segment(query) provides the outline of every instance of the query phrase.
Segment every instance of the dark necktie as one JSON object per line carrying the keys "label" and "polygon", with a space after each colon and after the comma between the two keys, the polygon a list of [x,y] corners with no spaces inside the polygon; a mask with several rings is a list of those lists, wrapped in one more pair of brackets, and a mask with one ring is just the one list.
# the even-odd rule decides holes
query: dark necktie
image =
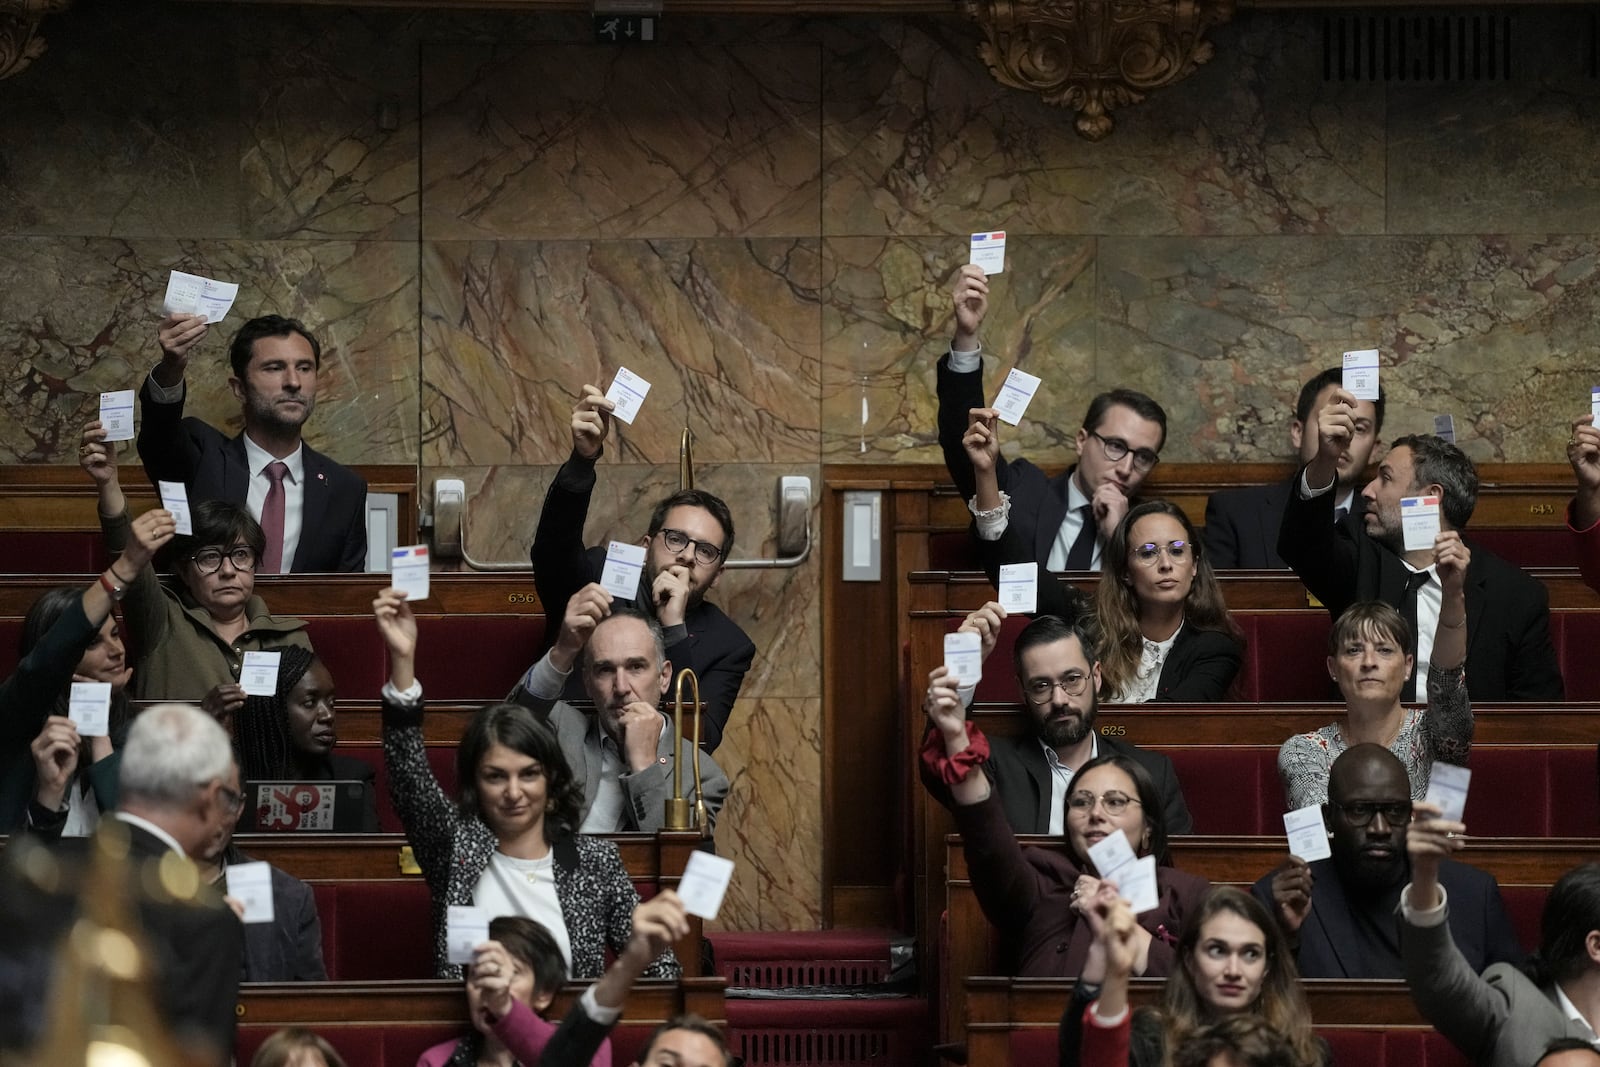
{"label": "dark necktie", "polygon": [[1349,508],[1340,506],[1335,508],[1334,517],[1336,526],[1342,523],[1349,514]]}
{"label": "dark necktie", "polygon": [[1426,698],[1417,696],[1417,666],[1415,658],[1420,645],[1420,634],[1418,628],[1418,600],[1420,588],[1431,579],[1428,571],[1409,573],[1400,612],[1412,629],[1412,645],[1409,650],[1414,658],[1413,668],[1405,689],[1403,699],[1409,701],[1415,701]]}
{"label": "dark necktie", "polygon": [[285,493],[282,482],[289,469],[282,461],[276,461],[268,465],[264,472],[270,484],[263,506],[261,517],[261,527],[266,539],[265,551],[261,564],[261,572],[271,574],[281,573],[283,569],[283,547],[285,512]]}
{"label": "dark necktie", "polygon": [[1077,511],[1081,518],[1081,526],[1077,536],[1069,551],[1066,562],[1066,569],[1070,571],[1091,570],[1095,543],[1096,531],[1092,516],[1091,505],[1086,504],[1079,507]]}

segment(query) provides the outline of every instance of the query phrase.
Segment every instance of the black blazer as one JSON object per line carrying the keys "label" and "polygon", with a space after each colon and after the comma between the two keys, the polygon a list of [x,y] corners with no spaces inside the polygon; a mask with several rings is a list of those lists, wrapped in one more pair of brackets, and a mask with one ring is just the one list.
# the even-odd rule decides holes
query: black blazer
{"label": "black blazer", "polygon": [[[148,378],[140,392],[142,419],[136,447],[152,484],[160,480],[186,482],[192,505],[206,500],[221,500],[245,507],[249,488],[249,468],[242,434],[229,438],[200,419],[183,417],[183,403],[163,404],[151,399]],[[359,572],[367,570],[366,481],[352,471],[303,444],[304,477],[302,526],[290,572]]]}
{"label": "black blazer", "polygon": [[[1378,936],[1355,916],[1332,858],[1309,864],[1313,876],[1312,907],[1300,929],[1295,953],[1301,978],[1394,979],[1405,977],[1399,945],[1400,922],[1396,911],[1405,879],[1364,909],[1369,917],[1378,920]],[[1449,898],[1447,921],[1455,943],[1476,974],[1497,961],[1520,965],[1524,957],[1494,876],[1456,861],[1443,860],[1438,877]],[[1271,887],[1274,871],[1256,881],[1251,892],[1277,917]]]}
{"label": "black blazer", "polygon": [[[1014,834],[1048,834],[1052,791],[1052,773],[1038,741],[1031,734],[1020,738],[989,736],[990,759],[983,765]],[[1192,834],[1194,824],[1169,757],[1104,735],[1097,738],[1101,755],[1112,753],[1134,759],[1150,773],[1162,798],[1167,834]],[[921,760],[917,760],[924,783],[933,796],[947,807],[954,807],[948,786],[931,775]]]}
{"label": "black blazer", "polygon": [[[1214,569],[1287,569],[1288,565],[1277,553],[1277,542],[1287,500],[1294,487],[1292,481],[1224,490],[1212,494],[1207,503],[1203,536],[1208,557]],[[1355,493],[1345,522],[1357,525],[1364,510],[1364,501],[1360,494]]]}
{"label": "black blazer", "polygon": [[[274,912],[274,922],[244,924],[245,949],[241,982],[327,981],[327,975],[322,952],[321,928],[312,887],[273,865],[270,869]],[[234,853],[228,863],[249,862],[251,858],[230,848]]]}
{"label": "black blazer", "polygon": [[[196,903],[158,903],[146,896],[137,903],[138,920],[151,953],[156,1005],[180,1042],[207,1049],[202,1062],[223,1067],[231,1062],[236,1039],[236,1007],[244,940],[243,926],[213,889],[203,886]],[[73,896],[44,894],[23,877],[15,860],[27,847],[14,838],[0,866],[0,951],[0,999],[8,1008],[0,1013],[0,1048],[15,1048],[39,1035],[46,1017],[45,1006],[58,955],[58,943],[81,911]],[[66,838],[48,847],[61,861],[72,885],[89,861],[92,838]],[[130,858],[136,867],[159,860],[170,850],[157,836],[130,824]],[[137,884],[141,874],[130,870],[130,882]]]}
{"label": "black blazer", "polygon": [[[1478,701],[1561,700],[1564,686],[1549,632],[1548,594],[1543,584],[1482,547],[1468,542],[1472,555],[1465,581],[1468,635],[1467,670],[1472,698]],[[1335,619],[1354,601],[1381,600],[1401,609],[1409,572],[1398,555],[1373,540],[1356,524],[1335,525],[1332,520],[1333,494],[1328,492],[1304,501],[1297,490],[1289,495],[1278,545],[1279,553]]]}
{"label": "black blazer", "polygon": [[[1011,504],[1007,528],[1015,531],[1027,555],[1018,558],[1046,563],[1068,511],[1068,487],[1076,466],[1052,478],[1026,459],[1007,460],[1002,456],[996,462],[998,487],[1009,495]],[[961,442],[967,428],[970,409],[988,406],[982,392],[982,372],[956,373],[948,368],[948,354],[937,362],[937,381],[939,442],[949,471],[964,502],[975,496],[975,475]]]}

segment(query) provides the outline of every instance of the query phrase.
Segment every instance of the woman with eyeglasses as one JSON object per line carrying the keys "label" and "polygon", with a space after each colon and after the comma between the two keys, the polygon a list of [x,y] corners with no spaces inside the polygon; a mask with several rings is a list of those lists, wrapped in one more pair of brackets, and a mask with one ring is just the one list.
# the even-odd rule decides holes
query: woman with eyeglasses
{"label": "woman with eyeglasses", "polygon": [[1262,904],[1234,887],[1216,887],[1206,896],[1178,943],[1175,965],[1164,985],[1159,1005],[1131,1011],[1128,980],[1136,971],[1139,925],[1129,906],[1111,887],[1102,886],[1086,910],[1086,925],[1094,929],[1094,943],[1082,975],[1063,1014],[1059,1031],[1060,1067],[1159,1067],[1192,1061],[1193,1045],[1214,1043],[1219,1032],[1228,1033],[1230,1022],[1256,1018],[1279,1038],[1278,1056],[1266,1061],[1281,1067],[1319,1067],[1332,1061],[1331,1048],[1313,1032],[1313,1021],[1287,940]]}
{"label": "woman with eyeglasses", "polygon": [[1426,707],[1406,708],[1400,701],[1415,667],[1412,625],[1392,605],[1375,601],[1354,602],[1335,622],[1329,640],[1328,671],[1346,702],[1344,718],[1312,732],[1292,737],[1281,746],[1277,764],[1290,810],[1327,802],[1329,774],[1334,760],[1349,747],[1369,741],[1389,749],[1405,765],[1413,801],[1424,799],[1434,761],[1466,765],[1475,728],[1464,669],[1467,644],[1465,577],[1471,554],[1456,531],[1446,531],[1437,538],[1434,568],[1440,593],[1433,643],[1429,652]]}
{"label": "woman with eyeglasses", "polygon": [[[1154,500],[1137,505],[1125,515],[1103,547],[1094,607],[1102,630],[1100,698],[1119,704],[1155,701],[1210,702],[1225,700],[1242,663],[1242,635],[1228,614],[1223,595],[1194,528],[1182,510],[1168,501]],[[999,518],[985,518],[977,542],[986,569],[997,583],[1000,565],[1033,559],[1030,546],[1022,545],[1003,515],[1008,502],[999,489],[995,469],[1000,447],[993,415],[973,420],[963,440],[975,474],[976,493],[971,507],[979,516],[1000,512]],[[1053,575],[1039,575],[1036,613],[1070,618],[1084,609],[1084,594]]]}
{"label": "woman with eyeglasses", "polygon": [[1157,906],[1141,914],[1136,934],[1135,974],[1168,975],[1174,959],[1173,947],[1210,884],[1205,879],[1171,867],[1162,798],[1148,771],[1129,756],[1104,752],[1076,769],[1065,789],[1065,850],[1021,847],[982,766],[988,755],[987,739],[977,730],[968,731],[964,703],[942,667],[934,671],[924,705],[934,727],[921,756],[931,775],[947,786],[975,894],[988,921],[1003,933],[1013,974],[1026,977],[1077,977],[1094,938],[1082,915],[1100,888],[1103,871],[1098,871],[1090,849],[1119,834],[1136,857],[1155,857]]}
{"label": "woman with eyeglasses", "polygon": [[[245,695],[238,683],[244,653],[293,646],[311,648],[304,620],[274,617],[254,591],[255,568],[266,543],[259,524],[242,508],[219,500],[191,505],[193,534],[174,536],[169,550],[176,582],[175,588],[162,585],[150,562],[140,567],[127,586],[124,610],[135,655],[134,698],[191,701],[225,722],[243,706]],[[83,433],[80,463],[98,487],[101,526],[109,552],[121,552],[130,539],[130,525],[114,459],[100,423],[92,422]]]}

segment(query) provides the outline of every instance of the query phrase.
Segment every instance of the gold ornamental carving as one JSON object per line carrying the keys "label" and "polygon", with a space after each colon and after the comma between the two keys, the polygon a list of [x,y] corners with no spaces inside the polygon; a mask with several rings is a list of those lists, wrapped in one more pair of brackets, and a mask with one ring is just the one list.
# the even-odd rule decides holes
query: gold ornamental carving
{"label": "gold ornamental carving", "polygon": [[73,0],[0,0],[0,81],[23,71],[46,51],[46,43],[39,30],[45,16],[66,10]]}
{"label": "gold ornamental carving", "polygon": [[980,55],[1000,83],[1037,94],[1047,103],[1076,110],[1076,129],[1088,140],[1100,140],[1113,128],[1112,111],[1143,100],[1147,92],[1178,82],[1212,57],[1213,47],[1204,34],[1232,18],[1234,0],[962,0],[963,13],[979,23],[987,39],[980,45]]}

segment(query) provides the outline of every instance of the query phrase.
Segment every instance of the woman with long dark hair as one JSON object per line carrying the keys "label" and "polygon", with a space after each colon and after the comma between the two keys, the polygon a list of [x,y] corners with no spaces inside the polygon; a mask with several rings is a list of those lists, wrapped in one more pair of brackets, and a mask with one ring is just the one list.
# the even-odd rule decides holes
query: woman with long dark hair
{"label": "woman with long dark hair", "polygon": [[[437,972],[442,977],[461,977],[461,969],[446,959],[446,918],[449,905],[475,905],[494,915],[519,914],[540,922],[556,938],[574,978],[599,977],[607,948],[620,955],[632,935],[632,913],[639,900],[613,842],[576,833],[583,804],[583,788],[565,761],[555,731],[520,704],[494,704],[481,709],[469,725],[458,748],[458,796],[452,801],[438,784],[427,761],[421,729],[422,695],[414,670],[418,626],[403,593],[391,588],[379,593],[373,612],[389,653],[391,675],[383,690],[383,738],[392,798],[432,893]],[[648,977],[678,977],[682,968],[671,951],[666,951],[645,971]]]}

